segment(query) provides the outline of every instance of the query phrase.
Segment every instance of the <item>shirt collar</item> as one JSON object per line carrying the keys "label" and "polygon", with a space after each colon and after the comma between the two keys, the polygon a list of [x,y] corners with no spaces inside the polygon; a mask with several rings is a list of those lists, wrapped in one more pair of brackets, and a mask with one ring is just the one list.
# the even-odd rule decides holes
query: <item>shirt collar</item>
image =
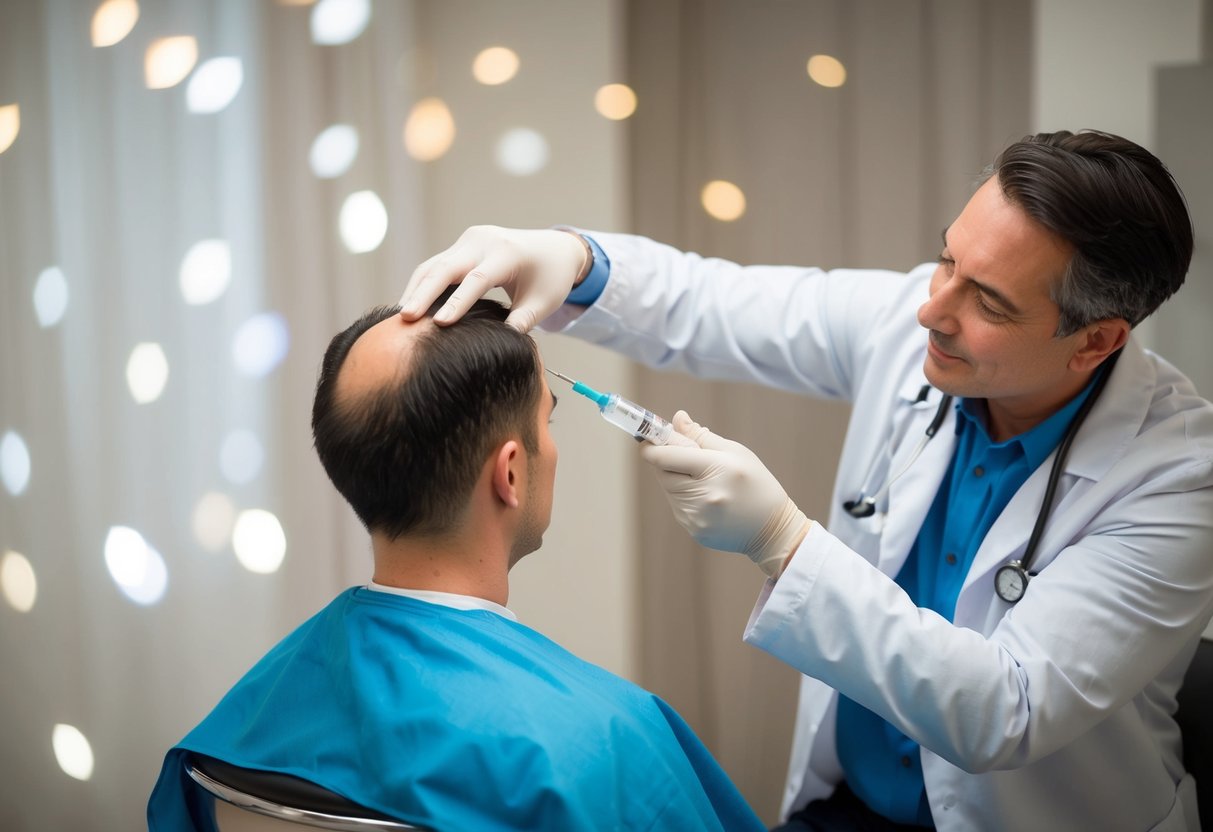
{"label": "shirt collar", "polygon": [[367,589],[403,596],[446,607],[463,610],[485,610],[495,613],[516,622],[518,617],[506,607],[486,599],[473,596],[436,591],[412,589],[383,585],[371,581],[367,585]]}
{"label": "shirt collar", "polygon": [[[1044,462],[1061,441],[1074,417],[1090,393],[1103,368],[1092,375],[1086,386],[1064,406],[1045,420],[1028,431],[991,446],[997,448],[1017,444],[1022,451],[1030,469],[1034,469]],[[986,441],[990,441],[985,425],[986,399],[961,399],[957,405],[958,414],[964,418],[957,418],[957,433],[963,429],[963,423],[967,422],[976,427]]]}

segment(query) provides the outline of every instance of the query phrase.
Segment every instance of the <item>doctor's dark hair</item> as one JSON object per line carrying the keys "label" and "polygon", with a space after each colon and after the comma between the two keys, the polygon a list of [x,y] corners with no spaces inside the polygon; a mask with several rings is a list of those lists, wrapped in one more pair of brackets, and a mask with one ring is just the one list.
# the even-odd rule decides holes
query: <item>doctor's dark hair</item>
{"label": "doctor's dark hair", "polygon": [[1004,195],[1038,222],[1068,242],[1075,249],[1064,276],[1052,289],[1052,297],[1062,311],[1056,337],[1066,336],[1095,321],[1121,317],[1134,327],[1151,314],[1183,284],[1193,252],[1193,231],[1183,194],[1168,169],[1151,153],[1127,139],[1097,131],[1059,132],[1030,135],[1006,148],[984,174],[997,177]]}
{"label": "doctor's dark hair", "polygon": [[[323,358],[313,406],[312,427],[315,447],[328,476],[369,531],[378,531],[394,539],[407,534],[440,534],[453,528],[465,509],[474,484],[490,454],[511,436],[520,438],[528,453],[538,452],[537,415],[542,389],[541,366],[535,341],[504,323],[508,310],[493,300],[480,300],[456,323],[442,327],[424,325],[409,351],[401,353],[396,375],[378,390],[356,395],[337,395],[337,380],[350,349],[360,336],[376,324],[400,312],[399,306],[374,308],[332,339]],[[449,289],[426,313],[431,317],[449,296]]]}

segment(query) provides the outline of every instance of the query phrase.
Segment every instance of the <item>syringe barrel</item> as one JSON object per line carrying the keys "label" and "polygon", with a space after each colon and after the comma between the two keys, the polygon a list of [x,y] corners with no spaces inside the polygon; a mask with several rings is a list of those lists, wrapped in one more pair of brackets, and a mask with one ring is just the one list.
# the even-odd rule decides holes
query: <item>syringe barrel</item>
{"label": "syringe barrel", "polygon": [[610,394],[607,402],[600,406],[600,412],[604,419],[629,433],[639,441],[647,441],[656,445],[663,445],[667,443],[674,429],[672,424],[654,413],[616,394]]}

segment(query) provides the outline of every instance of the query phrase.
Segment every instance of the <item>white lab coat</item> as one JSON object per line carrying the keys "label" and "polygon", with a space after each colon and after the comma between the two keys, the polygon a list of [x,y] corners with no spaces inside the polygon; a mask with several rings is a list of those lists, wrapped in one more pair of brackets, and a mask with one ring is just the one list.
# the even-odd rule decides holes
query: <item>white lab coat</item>
{"label": "white lab coat", "polygon": [[895,582],[955,449],[954,412],[871,518],[855,520],[839,506],[859,493],[870,471],[877,486],[908,457],[937,409],[939,391],[918,404],[927,334],[915,321],[934,264],[908,273],[740,266],[681,252],[639,237],[593,233],[611,261],[611,277],[601,298],[588,309],[565,305],[543,325],[608,347],[652,366],[681,369],[703,377],[761,382],[775,388],[852,401],[853,413],[841,456],[828,527],[816,523],[780,580],[767,582],[746,629],[744,639],[804,673],[784,807],[785,814],[829,793],[842,776],[834,744],[835,688],[875,711],[919,743],[927,793],[937,827],[955,830],[1198,830],[1194,782],[1182,767],[1174,698],[1200,635],[1213,612],[1213,406],[1198,397],[1185,376],[1131,340],[1072,447],[1034,566],[1042,570],[1018,605],[1006,604],[993,593],[994,570],[1023,552],[1041,502],[1052,456],[1019,489],[980,547],[958,598],[954,623],[914,606]]}

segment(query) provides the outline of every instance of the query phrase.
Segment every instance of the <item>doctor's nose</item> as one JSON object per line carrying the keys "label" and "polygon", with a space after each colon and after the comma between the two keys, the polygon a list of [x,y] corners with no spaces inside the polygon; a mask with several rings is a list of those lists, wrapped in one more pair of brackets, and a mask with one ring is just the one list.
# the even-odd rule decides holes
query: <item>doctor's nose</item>
{"label": "doctor's nose", "polygon": [[959,328],[955,314],[958,293],[954,291],[952,281],[933,278],[930,297],[918,309],[917,318],[920,325],[927,329],[939,331],[946,334],[951,334]]}
{"label": "doctor's nose", "polygon": [[959,328],[959,320],[957,314],[962,298],[961,282],[947,274],[944,265],[940,264],[930,279],[930,295],[925,303],[918,307],[918,324],[925,329],[941,332],[945,335],[953,335]]}

